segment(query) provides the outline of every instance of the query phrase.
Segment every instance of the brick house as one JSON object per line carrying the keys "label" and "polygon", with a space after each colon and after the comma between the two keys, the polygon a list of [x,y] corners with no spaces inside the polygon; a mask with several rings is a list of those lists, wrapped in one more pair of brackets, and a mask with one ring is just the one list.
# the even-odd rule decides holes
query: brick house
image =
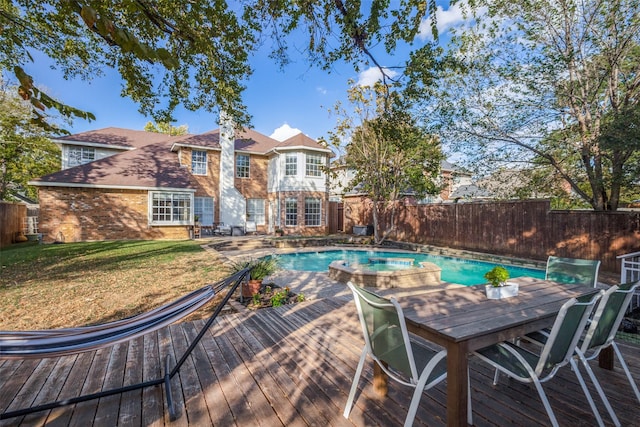
{"label": "brick house", "polygon": [[63,137],[53,141],[61,146],[63,170],[29,182],[39,188],[40,212],[39,226],[45,242],[129,239],[181,239],[190,237],[196,217],[203,227],[211,227],[219,223],[242,228],[249,222],[255,225],[258,233],[271,233],[280,228],[286,234],[316,235],[327,233],[328,190],[325,171],[332,151],[302,133],[282,142],[252,130],[235,131],[232,125],[223,124],[220,128],[203,134],[178,136],[116,128],[107,128]]}

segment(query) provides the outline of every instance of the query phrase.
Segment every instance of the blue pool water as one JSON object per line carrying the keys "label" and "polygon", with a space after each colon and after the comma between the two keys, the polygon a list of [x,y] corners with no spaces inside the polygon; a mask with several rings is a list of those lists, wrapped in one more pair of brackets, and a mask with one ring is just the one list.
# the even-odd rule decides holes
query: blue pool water
{"label": "blue pool water", "polygon": [[[497,264],[488,262],[419,253],[348,250],[329,250],[314,252],[305,252],[279,255],[281,269],[289,270],[319,272],[327,272],[332,261],[345,260],[350,264],[367,264],[370,257],[399,258],[414,258],[416,265],[420,262],[431,262],[442,268],[441,277],[443,281],[465,285],[472,285],[486,283],[483,275]],[[511,277],[530,276],[528,277],[544,278],[545,274],[544,270],[506,265]]]}

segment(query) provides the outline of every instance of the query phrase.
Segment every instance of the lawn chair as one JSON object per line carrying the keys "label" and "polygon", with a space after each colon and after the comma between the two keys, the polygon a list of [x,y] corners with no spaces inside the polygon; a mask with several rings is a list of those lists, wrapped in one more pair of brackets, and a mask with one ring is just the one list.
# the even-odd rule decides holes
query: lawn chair
{"label": "lawn chair", "polygon": [[600,260],[591,260],[567,258],[562,258],[553,256],[549,256],[547,262],[545,279],[567,284],[581,284],[596,287],[600,264]]}
{"label": "lawn chair", "polygon": [[577,299],[573,298],[563,304],[556,318],[547,341],[539,354],[530,351],[511,342],[504,342],[478,350],[473,353],[481,360],[496,368],[494,382],[496,386],[500,372],[504,373],[515,380],[527,383],[532,382],[535,386],[553,426],[557,427],[558,423],[541,384],[551,380],[562,366],[570,364],[579,382],[595,416],[600,426],[605,426],[587,387],[578,369],[577,363],[573,357],[576,347],[590,315],[597,301],[603,293],[603,290],[594,295]]}
{"label": "lawn chair", "polygon": [[404,424],[405,427],[412,425],[423,391],[430,389],[446,378],[446,350],[434,350],[417,341],[410,338],[406,326],[402,309],[394,298],[388,300],[364,289],[355,286],[350,281],[348,285],[353,294],[364,336],[365,344],[356,371],[343,415],[347,419],[352,408],[358,383],[368,354],[390,378],[406,386],[414,388],[414,392]]}
{"label": "lawn chair", "polygon": [[247,275],[249,270],[244,269],[215,284],[208,285],[157,309],[121,320],[93,326],[37,331],[0,331],[0,359],[19,359],[55,357],[76,354],[110,346],[121,342],[125,342],[159,329],[187,316],[208,302],[223,289],[228,288],[227,292],[196,337],[172,369],[170,369],[170,356],[165,357],[165,375],[156,379],[113,389],[22,409],[7,411],[0,414],[0,420],[7,419],[121,393],[164,384],[168,408],[171,420],[177,419],[177,414],[173,404],[170,381],[178,372],[195,347],[207,331],[237,288]]}
{"label": "lawn chair", "polygon": [[585,368],[616,426],[620,424],[588,362],[598,357],[602,349],[611,346],[623,369],[639,403],[640,403],[640,392],[622,355],[614,339],[628,306],[635,291],[640,285],[640,280],[633,283],[629,283],[613,286],[607,291],[600,302],[585,336],[576,350],[576,354]]}

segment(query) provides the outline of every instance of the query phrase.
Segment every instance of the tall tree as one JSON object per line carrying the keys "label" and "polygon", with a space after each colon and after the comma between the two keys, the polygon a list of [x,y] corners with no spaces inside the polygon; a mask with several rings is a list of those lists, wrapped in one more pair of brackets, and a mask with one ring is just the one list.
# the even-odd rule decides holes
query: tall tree
{"label": "tall tree", "polygon": [[[360,194],[366,195],[373,203],[374,239],[377,244],[382,243],[393,230],[397,204],[405,195],[421,199],[427,194],[436,194],[439,190],[436,181],[443,157],[438,138],[425,132],[407,111],[411,110],[398,92],[389,92],[389,88],[379,83],[373,87],[353,86],[349,93],[349,100],[354,108],[355,113],[349,113],[339,104],[334,108],[340,119],[335,132],[330,133],[330,140],[333,146],[345,151],[341,159],[344,167],[355,172],[351,181],[344,190],[348,192],[355,189]],[[381,219],[384,213],[389,213],[390,220],[385,230],[381,229]]]}
{"label": "tall tree", "polygon": [[441,127],[447,140],[456,141],[459,148],[465,150],[474,165],[486,168],[506,165],[516,169],[521,162],[551,168],[581,198],[595,210],[616,210],[622,189],[629,181],[629,165],[639,148],[632,131],[615,143],[602,133],[608,122],[617,123],[628,130],[638,126],[637,118],[626,113],[638,109],[640,97],[640,9],[633,0],[487,0],[487,14],[474,27],[454,38],[454,56],[465,65],[465,73],[452,73],[442,82],[438,108],[428,110],[431,118]]}
{"label": "tall tree", "polygon": [[15,74],[20,83],[20,95],[32,102],[36,121],[48,125],[45,109],[56,109],[65,116],[92,118],[90,114],[78,110],[50,97],[39,88],[29,69],[36,51],[48,56],[67,78],[91,79],[107,67],[117,69],[124,80],[122,94],[139,103],[141,112],[157,121],[171,122],[173,110],[180,104],[189,110],[215,111],[222,108],[239,124],[246,124],[251,119],[242,102],[242,93],[251,74],[250,56],[271,41],[273,59],[283,66],[288,62],[288,36],[295,35],[296,51],[301,51],[310,62],[329,71],[336,61],[345,60],[358,68],[364,64],[379,65],[372,53],[374,47],[379,46],[392,53],[400,40],[412,42],[425,16],[436,11],[436,0],[406,0],[391,8],[389,0],[373,0],[369,2],[333,0],[287,2],[283,1],[250,0],[229,4],[225,0],[207,1],[177,0],[135,0],[116,3],[103,0],[0,0],[0,68]]}
{"label": "tall tree", "polygon": [[28,186],[28,181],[36,177],[60,170],[60,152],[57,146],[51,142],[41,127],[33,124],[31,117],[30,106],[17,95],[15,88],[0,87],[0,200],[11,200],[13,194],[21,193],[33,198],[37,198],[37,193],[34,187]]}

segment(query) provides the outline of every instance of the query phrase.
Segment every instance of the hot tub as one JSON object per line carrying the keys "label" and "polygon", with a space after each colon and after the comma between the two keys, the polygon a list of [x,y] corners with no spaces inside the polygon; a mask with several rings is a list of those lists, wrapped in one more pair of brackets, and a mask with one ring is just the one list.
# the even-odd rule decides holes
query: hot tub
{"label": "hot tub", "polygon": [[369,259],[369,264],[350,264],[344,260],[333,261],[329,266],[329,278],[344,283],[351,282],[359,286],[386,288],[394,288],[398,287],[405,288],[431,286],[441,286],[441,268],[431,262],[421,262],[416,266],[412,258],[383,258],[375,257]]}

